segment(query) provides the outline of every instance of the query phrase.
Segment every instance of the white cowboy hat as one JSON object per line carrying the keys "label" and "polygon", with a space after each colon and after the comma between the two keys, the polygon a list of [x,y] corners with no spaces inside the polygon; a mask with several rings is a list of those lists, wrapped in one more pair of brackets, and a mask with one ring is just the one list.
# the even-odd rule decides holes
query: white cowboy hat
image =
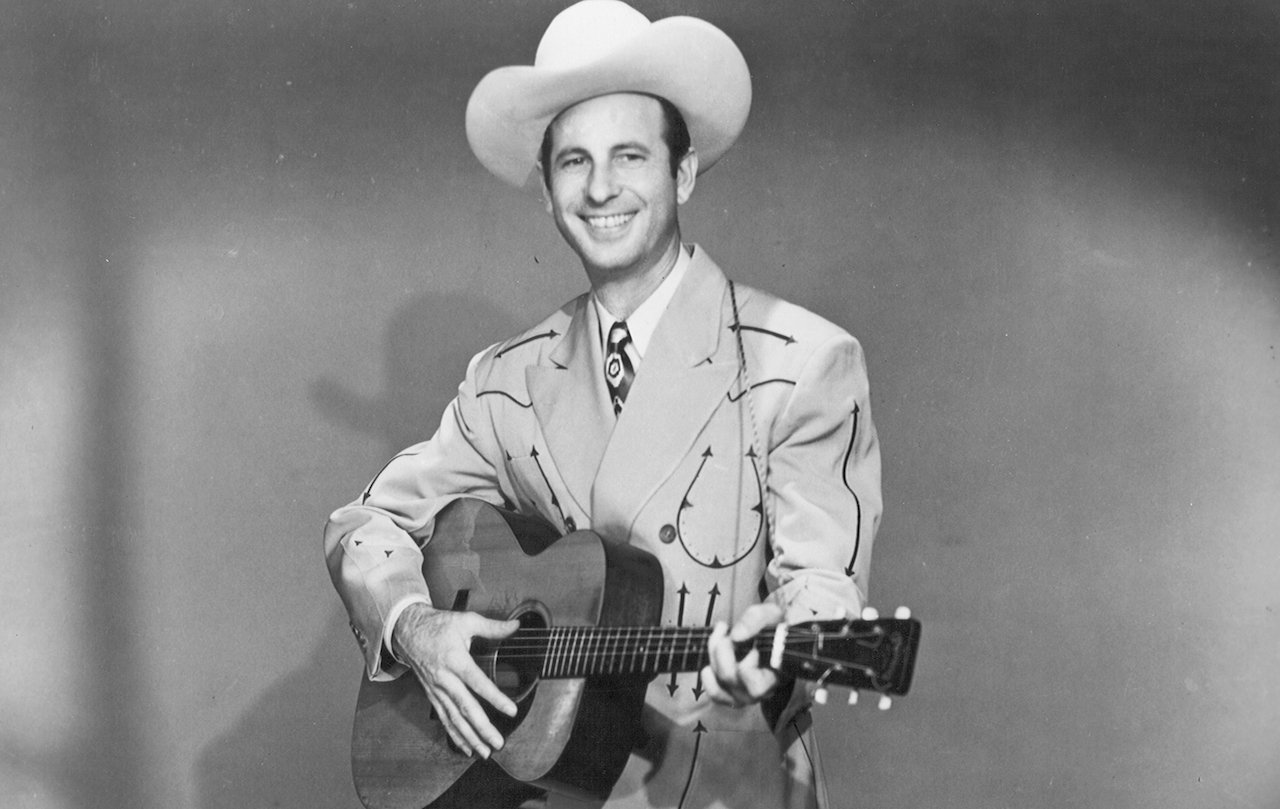
{"label": "white cowboy hat", "polygon": [[512,66],[496,69],[483,78],[471,95],[466,114],[466,131],[472,150],[487,169],[511,185],[524,186],[533,171],[545,129],[557,114],[580,101],[615,92],[641,92],[666,98],[684,115],[698,158],[699,174],[711,166],[730,148],[745,124],[751,101],[750,75],[743,54],[724,32],[703,20],[685,16],[670,17],[653,22],[620,0],[582,0],[556,15],[543,35],[532,66]]}

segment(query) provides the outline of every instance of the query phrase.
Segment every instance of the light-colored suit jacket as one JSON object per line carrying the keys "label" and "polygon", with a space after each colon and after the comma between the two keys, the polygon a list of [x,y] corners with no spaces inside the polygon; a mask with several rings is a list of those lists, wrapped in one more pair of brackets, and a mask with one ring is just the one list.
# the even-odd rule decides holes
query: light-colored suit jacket
{"label": "light-colored suit jacket", "polygon": [[[404,671],[382,648],[387,612],[406,595],[425,594],[419,545],[430,540],[434,516],[453,499],[465,495],[541,516],[567,531],[589,528],[611,541],[632,543],[656,555],[665,575],[663,624],[691,626],[731,621],[749,605],[767,597],[785,607],[789,621],[854,613],[865,604],[871,545],[881,514],[879,445],[871,419],[864,359],[860,346],[846,331],[806,310],[742,285],[732,285],[701,249],[694,248],[690,268],[656,328],[620,416],[615,419],[604,384],[600,325],[590,295],[584,294],[522,334],[475,357],[435,436],[392,459],[356,501],[330,515],[324,548],[332,578],[349,611],[371,678],[397,676]],[[659,677],[650,686],[643,722],[651,742],[635,753],[608,806],[814,806],[822,785],[813,773],[817,757],[798,697],[773,728],[758,708],[735,710],[709,704],[698,674]]]}

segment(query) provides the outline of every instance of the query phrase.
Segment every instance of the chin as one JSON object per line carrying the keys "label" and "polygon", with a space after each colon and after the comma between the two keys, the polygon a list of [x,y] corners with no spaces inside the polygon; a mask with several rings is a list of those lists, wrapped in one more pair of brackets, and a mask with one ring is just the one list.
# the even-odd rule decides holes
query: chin
{"label": "chin", "polygon": [[601,271],[614,273],[628,270],[638,262],[640,258],[636,251],[592,248],[588,248],[578,252],[583,262]]}

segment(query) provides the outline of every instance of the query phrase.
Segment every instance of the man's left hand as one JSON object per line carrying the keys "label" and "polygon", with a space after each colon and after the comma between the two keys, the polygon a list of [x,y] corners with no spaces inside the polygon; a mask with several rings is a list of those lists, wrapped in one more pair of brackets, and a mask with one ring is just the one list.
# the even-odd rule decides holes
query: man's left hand
{"label": "man's left hand", "polygon": [[778,673],[760,666],[759,653],[754,648],[740,661],[735,654],[734,643],[746,641],[783,620],[783,610],[772,602],[750,606],[744,611],[731,630],[722,623],[716,625],[708,641],[709,665],[702,670],[702,679],[709,697],[717,703],[739,707],[758,702],[768,696],[778,684]]}

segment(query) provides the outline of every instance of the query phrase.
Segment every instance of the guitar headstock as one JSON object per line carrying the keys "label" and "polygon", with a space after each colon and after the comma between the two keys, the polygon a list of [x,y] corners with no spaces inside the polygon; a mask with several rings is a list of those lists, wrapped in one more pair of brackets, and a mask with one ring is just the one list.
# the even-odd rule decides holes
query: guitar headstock
{"label": "guitar headstock", "polygon": [[[771,656],[770,666],[800,678],[817,681],[820,686],[837,685],[855,689],[849,701],[856,701],[857,690],[873,691],[885,695],[904,696],[910,687],[921,630],[920,621],[911,617],[909,610],[900,607],[891,618],[881,618],[874,609],[867,608],[858,619],[802,622],[786,627],[784,645]],[[825,695],[821,690],[817,698],[819,702],[825,701]],[[881,707],[887,707],[888,701],[884,700]]]}

